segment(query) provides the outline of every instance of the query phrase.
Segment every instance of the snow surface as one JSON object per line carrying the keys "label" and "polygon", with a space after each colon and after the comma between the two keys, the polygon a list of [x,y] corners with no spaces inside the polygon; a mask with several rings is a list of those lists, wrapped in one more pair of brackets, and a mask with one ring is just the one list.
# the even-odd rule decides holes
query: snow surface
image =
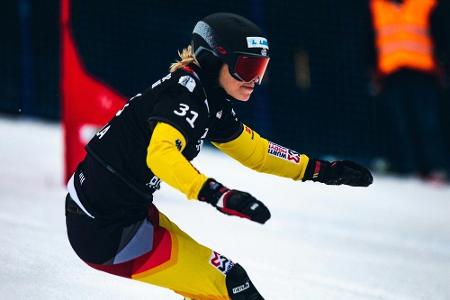
{"label": "snow surface", "polygon": [[[438,187],[412,179],[402,179],[377,176],[371,188],[331,187],[316,183],[303,183],[262,174],[246,169],[222,154],[206,148],[193,163],[206,174],[214,177],[230,187],[247,191],[266,203],[272,213],[272,219],[264,226],[234,217],[224,216],[206,204],[186,200],[182,194],[165,185],[156,195],[155,204],[184,230],[197,240],[243,265],[262,294],[268,299],[380,299],[396,300],[419,299],[450,299],[450,186]],[[66,236],[64,206],[65,188],[62,181],[62,132],[59,125],[33,121],[9,119],[2,117],[0,124],[0,299],[182,299],[173,292],[147,284],[106,274],[89,268],[73,253]]]}

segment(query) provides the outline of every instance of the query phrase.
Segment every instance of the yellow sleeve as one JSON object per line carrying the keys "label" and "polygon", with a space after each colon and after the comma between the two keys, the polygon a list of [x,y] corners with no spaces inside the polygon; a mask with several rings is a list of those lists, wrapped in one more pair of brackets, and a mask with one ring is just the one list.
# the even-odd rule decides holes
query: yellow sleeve
{"label": "yellow sleeve", "polygon": [[299,180],[303,178],[309,158],[305,155],[278,145],[267,140],[262,137],[257,133],[248,127],[244,125],[244,130],[237,138],[229,142],[223,143],[213,143],[213,145],[246,166],[256,171]]}
{"label": "yellow sleeve", "polygon": [[156,126],[154,130],[149,144],[147,150],[146,162],[151,171],[163,181],[186,195],[188,199],[197,199],[200,190],[202,186],[206,181],[207,177],[194,168],[188,160],[183,156],[181,152],[186,146],[186,139],[179,131],[172,126],[166,123],[159,122]]}

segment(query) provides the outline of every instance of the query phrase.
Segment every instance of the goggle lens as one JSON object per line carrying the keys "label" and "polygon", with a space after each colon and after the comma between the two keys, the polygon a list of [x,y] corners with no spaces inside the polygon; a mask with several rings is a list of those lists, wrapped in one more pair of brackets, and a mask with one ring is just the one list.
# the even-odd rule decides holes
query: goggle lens
{"label": "goggle lens", "polygon": [[258,77],[259,78],[258,83],[261,83],[263,77],[265,73],[267,66],[269,62],[269,57],[262,57],[241,55],[237,57],[236,63],[234,69],[234,74],[240,79],[245,82],[249,82],[253,80]]}

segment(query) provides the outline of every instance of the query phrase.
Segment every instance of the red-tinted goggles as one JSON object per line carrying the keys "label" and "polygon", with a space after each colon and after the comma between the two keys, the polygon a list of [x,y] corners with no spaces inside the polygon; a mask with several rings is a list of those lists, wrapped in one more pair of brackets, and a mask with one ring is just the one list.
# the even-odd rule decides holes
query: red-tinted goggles
{"label": "red-tinted goggles", "polygon": [[230,73],[237,79],[241,81],[248,82],[252,81],[256,78],[258,78],[257,84],[260,84],[262,80],[269,62],[269,57],[255,56],[248,55],[242,54],[238,54],[237,58],[236,58],[234,66],[230,69]]}

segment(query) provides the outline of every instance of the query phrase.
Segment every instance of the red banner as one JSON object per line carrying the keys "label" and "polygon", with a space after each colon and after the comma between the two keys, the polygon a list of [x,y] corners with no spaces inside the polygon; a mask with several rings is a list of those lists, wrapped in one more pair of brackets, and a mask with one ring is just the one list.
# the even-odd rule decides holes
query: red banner
{"label": "red banner", "polygon": [[84,158],[85,154],[84,146],[97,131],[110,120],[115,113],[124,106],[126,99],[107,85],[94,78],[86,72],[76,48],[74,40],[71,33],[70,22],[70,0],[61,0],[61,30],[62,34],[61,69],[61,78],[62,115],[64,132],[65,154],[65,181],[67,182],[75,170],[79,162]]}

